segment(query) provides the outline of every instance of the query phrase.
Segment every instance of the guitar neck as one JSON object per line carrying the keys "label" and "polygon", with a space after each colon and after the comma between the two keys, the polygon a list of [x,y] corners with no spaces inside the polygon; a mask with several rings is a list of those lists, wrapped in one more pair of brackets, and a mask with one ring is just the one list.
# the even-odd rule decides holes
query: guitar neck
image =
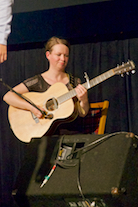
{"label": "guitar neck", "polygon": [[87,90],[97,85],[102,82],[115,75],[114,71],[112,69],[100,75],[95,78],[94,78],[89,81],[89,85],[86,81],[84,84],[82,84]]}
{"label": "guitar neck", "polygon": [[[114,70],[112,69],[100,75],[95,78],[94,78],[89,81],[89,85],[86,81],[84,84],[82,84],[87,90],[95,86],[111,77],[115,75]],[[72,89],[72,90],[68,92],[57,98],[59,103],[60,104],[76,96],[77,94],[75,90],[76,89]]]}

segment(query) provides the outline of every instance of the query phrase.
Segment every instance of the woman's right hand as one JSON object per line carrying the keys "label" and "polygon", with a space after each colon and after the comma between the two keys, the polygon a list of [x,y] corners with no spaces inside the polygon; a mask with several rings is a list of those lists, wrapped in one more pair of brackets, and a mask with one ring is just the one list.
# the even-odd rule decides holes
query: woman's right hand
{"label": "woman's right hand", "polygon": [[36,107],[32,106],[30,111],[38,118],[40,119],[43,118],[43,114],[40,112],[42,111],[46,111],[42,108],[43,107],[37,106],[40,110],[41,108],[41,111],[39,111]]}

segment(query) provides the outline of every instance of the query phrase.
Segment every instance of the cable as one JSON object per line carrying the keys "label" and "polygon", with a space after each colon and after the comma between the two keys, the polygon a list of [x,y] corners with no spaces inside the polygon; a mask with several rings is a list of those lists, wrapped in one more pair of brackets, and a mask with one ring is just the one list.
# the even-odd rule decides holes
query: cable
{"label": "cable", "polygon": [[81,195],[83,200],[88,207],[90,207],[90,205],[88,201],[86,200],[84,195],[82,189],[80,181],[80,177],[81,167],[81,158],[80,160],[81,156],[80,155],[79,159],[78,170],[77,183],[78,189]]}
{"label": "cable", "polygon": [[83,194],[82,189],[80,182],[80,178],[81,164],[81,158],[80,160],[81,156],[80,155],[79,159],[78,170],[77,183],[78,188],[81,195],[84,200],[85,200],[85,198]]}
{"label": "cable", "polygon": [[126,134],[129,132],[114,132],[116,133],[109,134],[102,137],[95,141],[94,141],[91,143],[85,146],[80,148],[80,149],[75,150],[75,151],[70,153],[67,157],[68,158],[72,155],[78,152],[93,146],[94,147],[98,146],[100,144],[104,141],[108,139],[113,136],[117,135],[118,134]]}
{"label": "cable", "polygon": [[47,182],[54,172],[57,166],[57,164],[58,158],[62,143],[64,136],[62,136],[59,143],[59,146],[56,159],[55,158],[55,162],[49,174],[45,176],[43,181],[41,185],[40,186],[41,189]]}

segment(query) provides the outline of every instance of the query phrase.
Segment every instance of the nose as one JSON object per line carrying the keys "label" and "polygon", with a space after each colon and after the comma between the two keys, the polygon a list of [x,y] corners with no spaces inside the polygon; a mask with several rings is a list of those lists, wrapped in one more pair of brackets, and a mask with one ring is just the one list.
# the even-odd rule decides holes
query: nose
{"label": "nose", "polygon": [[63,53],[61,56],[61,60],[64,61],[65,61],[65,55]]}

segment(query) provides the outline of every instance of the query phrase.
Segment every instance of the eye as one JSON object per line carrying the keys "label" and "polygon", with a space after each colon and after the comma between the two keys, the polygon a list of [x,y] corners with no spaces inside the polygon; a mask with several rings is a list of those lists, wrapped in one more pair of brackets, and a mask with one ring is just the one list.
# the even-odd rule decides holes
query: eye
{"label": "eye", "polygon": [[62,55],[58,53],[57,56],[61,56]]}

